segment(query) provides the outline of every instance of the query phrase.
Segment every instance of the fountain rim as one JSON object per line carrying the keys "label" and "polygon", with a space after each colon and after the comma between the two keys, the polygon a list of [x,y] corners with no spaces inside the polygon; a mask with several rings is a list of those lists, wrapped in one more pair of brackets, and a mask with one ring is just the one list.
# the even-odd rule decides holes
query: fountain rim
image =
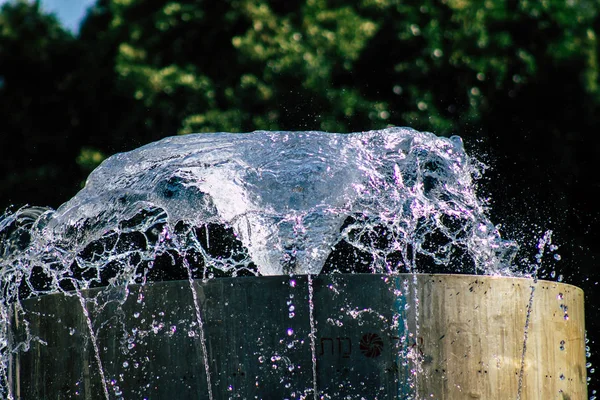
{"label": "fountain rim", "polygon": [[[585,295],[583,289],[573,284],[567,283],[521,276],[489,275],[461,274],[456,274],[442,273],[438,274],[424,273],[403,273],[389,274],[367,273],[339,273],[337,274],[296,274],[228,277],[218,277],[207,279],[194,279],[193,282],[203,284],[214,282],[230,281],[234,287],[233,283],[242,281],[246,282],[257,281],[289,279],[306,277],[310,276],[313,280],[317,280],[325,278],[334,281],[337,279],[379,279],[400,278],[423,279],[423,277],[451,279],[467,279],[494,281],[499,280],[512,280],[530,285],[550,284],[568,288],[571,290],[578,291]],[[111,288],[132,288],[177,285],[190,285],[190,280],[169,280],[167,281],[155,281],[142,284],[137,283],[124,285],[115,285]],[[53,296],[76,296],[76,291],[65,291],[56,293],[40,295],[18,300],[22,304],[29,304]],[[101,286],[92,288],[79,290],[85,297],[90,297],[105,290],[112,286]]]}

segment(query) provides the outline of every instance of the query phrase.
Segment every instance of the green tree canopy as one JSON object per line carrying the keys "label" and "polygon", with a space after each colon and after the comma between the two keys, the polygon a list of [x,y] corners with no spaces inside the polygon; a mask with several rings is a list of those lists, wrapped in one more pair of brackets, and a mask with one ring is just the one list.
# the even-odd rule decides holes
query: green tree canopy
{"label": "green tree canopy", "polygon": [[200,1],[113,1],[108,6],[112,15],[109,29],[117,31],[115,68],[120,80],[120,87],[136,100],[139,110],[132,118],[143,118],[149,130],[167,133],[202,131],[243,131],[257,129],[314,129],[342,131],[376,128],[388,125],[409,125],[443,134],[462,131],[465,124],[476,125],[494,113],[493,105],[514,99],[535,85],[547,85],[550,70],[568,67],[573,73],[569,82],[596,99],[598,75],[596,34],[592,26],[598,8],[591,2],[574,2],[558,6],[556,2],[499,1],[469,2],[456,0],[403,2],[366,0],[356,2],[316,0],[284,2],[245,0],[225,0],[216,5]]}

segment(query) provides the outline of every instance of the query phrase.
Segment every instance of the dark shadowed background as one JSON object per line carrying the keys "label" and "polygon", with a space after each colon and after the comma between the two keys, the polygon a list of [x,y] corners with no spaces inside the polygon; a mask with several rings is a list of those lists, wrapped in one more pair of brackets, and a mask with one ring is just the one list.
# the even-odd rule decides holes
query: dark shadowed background
{"label": "dark shadowed background", "polygon": [[454,0],[217,0],[99,0],[86,12],[80,29],[65,26],[37,2],[11,0],[0,5],[0,209],[17,209],[25,204],[57,207],[79,191],[89,172],[108,156],[170,135],[215,131],[290,130],[359,131],[394,126],[408,126],[446,136],[457,134],[463,137],[468,152],[489,166],[479,188],[482,198],[489,198],[490,214],[504,236],[521,242],[520,260],[533,260],[538,239],[551,229],[562,260],[547,260],[539,276],[575,284],[586,290],[587,328],[591,349],[590,394],[599,387],[593,368],[600,366],[599,284],[600,202],[600,90],[599,63],[600,3],[592,0],[547,1],[503,0],[474,1]]}

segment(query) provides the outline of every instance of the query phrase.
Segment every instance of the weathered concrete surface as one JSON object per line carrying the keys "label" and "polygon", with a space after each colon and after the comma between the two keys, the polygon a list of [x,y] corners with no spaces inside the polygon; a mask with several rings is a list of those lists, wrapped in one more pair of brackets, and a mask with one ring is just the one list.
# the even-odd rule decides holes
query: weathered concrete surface
{"label": "weathered concrete surface", "polygon": [[[10,374],[12,394],[18,399],[106,399],[105,387],[109,398],[142,399],[317,398],[341,398],[495,399],[587,399],[584,333],[583,292],[572,285],[515,278],[460,275],[345,275],[312,276],[312,289],[307,276],[214,279],[206,282],[171,281],[140,286],[83,291],[82,296],[53,295],[22,301],[23,311],[16,311],[12,321],[13,343],[21,341],[27,329],[35,338],[27,351],[16,352],[11,361]],[[313,308],[309,308],[309,294],[312,290]],[[82,303],[90,317],[88,325]]]}

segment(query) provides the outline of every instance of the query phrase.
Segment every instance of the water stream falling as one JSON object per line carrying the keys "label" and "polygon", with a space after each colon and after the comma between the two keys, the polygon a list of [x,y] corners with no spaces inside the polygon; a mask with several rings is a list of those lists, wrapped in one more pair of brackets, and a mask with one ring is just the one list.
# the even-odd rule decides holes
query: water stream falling
{"label": "water stream falling", "polygon": [[96,362],[101,379],[103,393],[106,400],[110,400],[110,397],[105,376],[99,349],[97,342],[97,337],[94,331],[92,321],[88,312],[86,302],[87,301],[78,289],[76,289],[76,295],[77,295],[82,312],[84,314],[87,325],[90,340],[91,340],[94,353],[94,357]]}
{"label": "water stream falling", "polygon": [[318,400],[317,374],[316,367],[316,329],[314,319],[314,306],[312,277],[308,274],[308,292],[309,310],[310,332],[309,336],[310,340],[311,355],[312,367],[312,384],[313,396],[314,400]]}
{"label": "water stream falling", "polygon": [[187,260],[184,260],[184,265],[188,273],[188,278],[193,300],[195,315],[199,331],[199,338],[202,351],[203,362],[206,375],[206,380],[208,396],[208,400],[213,400],[211,377],[209,362],[209,358],[206,343],[204,324],[196,290],[194,284],[193,276],[189,264],[187,264]]}
{"label": "water stream falling", "polygon": [[[0,312],[3,317],[0,328],[1,366],[4,374],[1,396],[11,398],[5,373],[11,352],[26,350],[29,342],[45,338],[27,337],[24,343],[10,343],[6,317],[16,302],[41,295],[90,289],[124,287],[168,280],[189,280],[196,307],[195,316],[204,358],[210,400],[212,396],[211,372],[206,356],[203,322],[193,280],[210,278],[299,274],[442,272],[496,275],[515,275],[513,259],[518,248],[515,242],[504,240],[488,217],[485,204],[477,197],[475,181],[482,173],[482,165],[467,155],[459,137],[443,138],[404,127],[350,134],[311,132],[256,132],[244,134],[215,133],[171,137],[107,159],[90,175],[83,190],[56,210],[30,206],[0,216]],[[318,394],[314,365],[316,341],[311,307],[310,345],[312,350],[314,399]],[[101,322],[86,314],[92,339]],[[105,394],[109,398],[106,383],[111,377],[103,378]],[[309,275],[310,302],[313,291]],[[102,359],[97,359],[102,374]]]}

